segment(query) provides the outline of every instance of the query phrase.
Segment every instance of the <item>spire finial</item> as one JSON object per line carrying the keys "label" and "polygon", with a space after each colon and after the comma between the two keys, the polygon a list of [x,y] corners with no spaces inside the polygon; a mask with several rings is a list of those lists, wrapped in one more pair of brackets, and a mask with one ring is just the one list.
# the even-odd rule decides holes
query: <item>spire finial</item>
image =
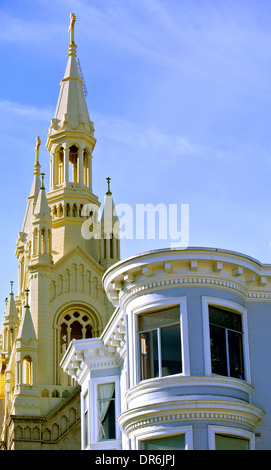
{"label": "spire finial", "polygon": [[45,173],[41,173],[40,176],[41,174],[42,180],[40,189],[45,189],[44,184],[44,179]]}
{"label": "spire finial", "polygon": [[26,297],[26,302],[25,307],[29,307],[28,302],[29,291],[28,287],[25,291]]}
{"label": "spire finial", "polygon": [[106,178],[108,186],[108,190],[106,194],[112,194],[110,188],[110,184],[111,178],[109,177]]}
{"label": "spire finial", "polygon": [[10,281],[11,289],[10,294],[14,295],[13,294],[13,286],[14,282],[12,281]]}
{"label": "spire finial", "polygon": [[40,137],[37,137],[36,140],[35,154],[36,154],[35,162],[34,167],[34,174],[39,174],[40,167],[39,158],[39,149],[41,142]]}
{"label": "spire finial", "polygon": [[70,36],[70,43],[74,43],[74,26],[76,19],[76,17],[73,12],[72,14],[71,12],[70,17],[70,24],[69,28]]}
{"label": "spire finial", "polygon": [[36,158],[35,165],[39,165],[39,149],[41,142],[40,137],[36,137],[36,148],[35,146]]}

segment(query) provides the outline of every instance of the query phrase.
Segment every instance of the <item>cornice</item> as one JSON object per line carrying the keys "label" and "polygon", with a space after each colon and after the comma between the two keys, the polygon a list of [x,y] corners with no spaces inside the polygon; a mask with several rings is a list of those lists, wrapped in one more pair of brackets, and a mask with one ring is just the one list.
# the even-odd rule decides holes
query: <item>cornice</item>
{"label": "cornice", "polygon": [[271,265],[263,265],[253,259],[237,253],[219,250],[215,251],[209,249],[199,249],[175,250],[159,250],[142,255],[139,255],[117,263],[107,270],[103,277],[104,286],[108,297],[115,307],[121,306],[125,308],[128,302],[137,296],[159,289],[188,286],[193,287],[211,287],[224,289],[232,291],[246,299],[267,301],[271,300]]}

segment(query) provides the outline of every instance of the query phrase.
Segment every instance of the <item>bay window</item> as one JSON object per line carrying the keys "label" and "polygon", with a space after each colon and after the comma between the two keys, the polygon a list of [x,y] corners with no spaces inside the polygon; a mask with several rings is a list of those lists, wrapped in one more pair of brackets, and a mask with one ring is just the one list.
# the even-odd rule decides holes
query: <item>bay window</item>
{"label": "bay window", "polygon": [[243,341],[242,322],[241,315],[236,313],[212,306],[209,306],[210,341],[211,351],[211,364],[213,373],[241,379],[244,379]]}
{"label": "bay window", "polygon": [[255,434],[252,432],[243,429],[233,428],[226,426],[221,426],[209,425],[208,428],[209,450],[255,450]]}
{"label": "bay window", "polygon": [[138,319],[140,362],[140,380],[151,379],[149,378],[159,377],[182,373],[182,350],[181,339],[180,316],[180,306],[163,310],[139,315]]}
{"label": "bay window", "polygon": [[247,312],[245,308],[234,302],[224,299],[208,297],[202,297],[202,304],[203,323],[204,345],[204,349],[205,371],[207,376],[212,374],[244,380],[249,383],[251,382],[250,362],[248,333]]}
{"label": "bay window", "polygon": [[142,441],[142,448],[145,450],[163,451],[170,450],[185,450],[186,446],[185,434],[181,434],[183,435],[172,436],[168,436]]}

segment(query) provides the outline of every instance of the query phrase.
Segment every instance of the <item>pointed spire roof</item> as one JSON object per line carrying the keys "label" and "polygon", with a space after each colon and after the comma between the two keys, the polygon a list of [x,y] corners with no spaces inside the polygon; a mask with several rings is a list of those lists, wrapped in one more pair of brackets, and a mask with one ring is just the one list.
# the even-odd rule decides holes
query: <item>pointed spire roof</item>
{"label": "pointed spire roof", "polygon": [[17,309],[15,303],[13,289],[13,281],[10,282],[11,286],[11,289],[7,303],[6,310],[4,316],[3,323],[8,323],[17,324],[19,323],[19,319]]}
{"label": "pointed spire roof", "polygon": [[17,340],[22,340],[28,342],[30,341],[28,340],[35,340],[37,339],[33,323],[29,305],[28,302],[29,289],[26,289],[26,304],[25,304],[19,329],[17,337]]}
{"label": "pointed spire roof", "polygon": [[35,219],[42,220],[47,220],[47,221],[51,220],[51,216],[48,203],[46,196],[44,184],[44,173],[41,173],[42,181],[39,191],[36,204],[35,206],[34,213]]}
{"label": "pointed spire roof", "polygon": [[40,178],[40,168],[39,157],[40,137],[36,137],[36,144],[35,151],[36,155],[33,174],[33,180],[31,190],[29,195],[27,199],[27,206],[25,216],[22,227],[21,234],[28,234],[31,228],[31,224],[33,215],[34,205],[39,193],[39,189],[41,185]]}
{"label": "pointed spire roof", "polygon": [[74,41],[74,26],[76,19],[75,15],[71,13],[71,21],[69,30],[70,32],[70,43],[68,49],[68,62],[64,76],[60,83],[61,87],[53,123],[55,130],[65,127],[65,126],[76,130],[81,123],[85,124],[87,132],[93,132],[93,124],[90,120],[84,93],[83,85],[83,81],[80,75],[77,62],[77,55],[76,51],[77,47]]}
{"label": "pointed spire roof", "polygon": [[40,172],[40,166],[41,168],[39,161],[39,149],[41,142],[40,137],[37,137],[36,140],[36,144],[35,151],[36,157],[34,166],[34,170],[33,174],[34,176],[32,185],[30,193],[29,198],[36,197],[38,196],[40,185],[40,176],[39,178]]}
{"label": "pointed spire roof", "polygon": [[106,178],[108,187],[104,201],[104,206],[101,219],[101,225],[102,233],[105,233],[108,237],[114,229],[114,233],[117,229],[118,231],[118,225],[116,224],[118,221],[118,217],[116,213],[115,207],[112,194],[110,187],[110,184],[111,178],[108,177]]}

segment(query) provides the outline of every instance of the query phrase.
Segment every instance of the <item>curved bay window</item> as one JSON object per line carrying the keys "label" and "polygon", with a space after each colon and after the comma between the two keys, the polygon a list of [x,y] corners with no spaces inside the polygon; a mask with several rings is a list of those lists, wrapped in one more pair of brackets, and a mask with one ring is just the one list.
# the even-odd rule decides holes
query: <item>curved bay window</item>
{"label": "curved bay window", "polygon": [[165,310],[139,315],[138,321],[139,333],[140,367],[140,380],[182,373],[181,333],[180,324],[180,307],[174,307]]}
{"label": "curved bay window", "polygon": [[242,319],[241,315],[236,313],[212,306],[209,306],[210,343],[211,349],[211,359],[212,373],[242,379],[244,379],[243,339],[242,323]]}

